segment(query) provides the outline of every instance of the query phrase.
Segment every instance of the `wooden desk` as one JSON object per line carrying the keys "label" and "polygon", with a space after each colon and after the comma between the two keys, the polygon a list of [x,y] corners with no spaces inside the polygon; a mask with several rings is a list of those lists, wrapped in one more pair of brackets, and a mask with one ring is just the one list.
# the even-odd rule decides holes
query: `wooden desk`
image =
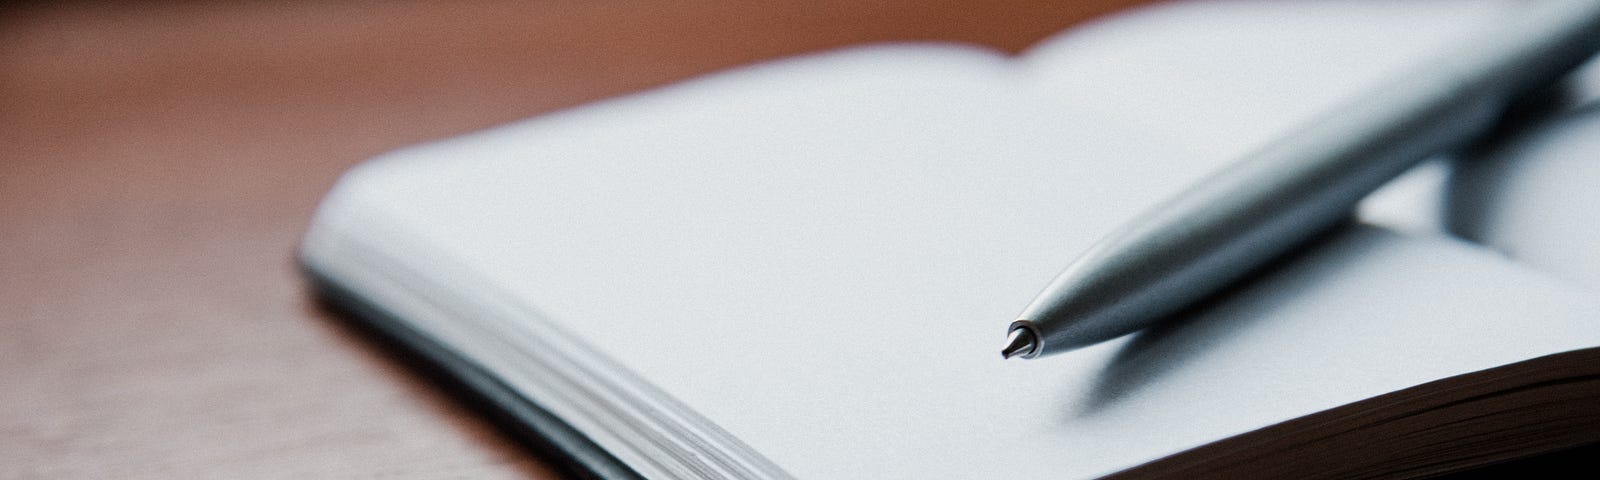
{"label": "wooden desk", "polygon": [[755,59],[872,40],[943,39],[980,43],[1015,51],[1081,18],[1139,0],[1051,1],[847,0],[743,2],[731,0],[471,2],[299,1],[0,7],[0,347],[0,477],[186,478],[191,477],[554,477],[554,473],[439,389],[315,306],[294,268],[291,254],[317,200],[345,168],[378,152],[645,87]]}

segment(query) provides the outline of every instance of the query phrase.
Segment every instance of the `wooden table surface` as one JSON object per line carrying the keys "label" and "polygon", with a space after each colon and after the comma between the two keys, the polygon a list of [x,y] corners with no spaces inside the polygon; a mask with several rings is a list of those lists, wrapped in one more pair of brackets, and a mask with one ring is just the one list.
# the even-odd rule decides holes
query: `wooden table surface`
{"label": "wooden table surface", "polygon": [[381,477],[553,477],[558,475],[443,390],[314,304],[290,257],[317,201],[344,168],[382,151],[635,90],[748,61],[866,41],[939,39],[981,43],[1013,52],[1083,18],[1140,0],[1052,1],[834,0],[741,2],[737,0],[466,2],[288,0],[277,2],[68,3],[0,8],[0,361],[0,478]]}

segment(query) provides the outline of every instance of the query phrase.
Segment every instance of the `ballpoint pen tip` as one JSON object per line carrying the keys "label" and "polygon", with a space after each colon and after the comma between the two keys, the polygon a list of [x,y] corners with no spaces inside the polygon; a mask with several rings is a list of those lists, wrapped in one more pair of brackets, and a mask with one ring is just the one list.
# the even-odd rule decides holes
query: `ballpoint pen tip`
{"label": "ballpoint pen tip", "polygon": [[1031,357],[1037,345],[1033,333],[1029,330],[1025,328],[1017,328],[1010,332],[1007,346],[1003,349],[1002,354],[1005,359],[1009,359],[1017,356],[1021,356],[1027,358]]}

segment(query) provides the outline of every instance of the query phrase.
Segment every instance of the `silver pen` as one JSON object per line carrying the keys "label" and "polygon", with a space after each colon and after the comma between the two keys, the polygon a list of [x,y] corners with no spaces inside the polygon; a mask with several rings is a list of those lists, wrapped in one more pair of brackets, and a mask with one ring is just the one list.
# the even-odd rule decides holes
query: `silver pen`
{"label": "silver pen", "polygon": [[1070,350],[1112,339],[1150,326],[1230,284],[1343,220],[1362,198],[1427,157],[1456,149],[1492,129],[1509,104],[1550,84],[1600,50],[1600,0],[1547,0],[1536,3],[1462,46],[1309,123],[1200,182],[1098,242],[1067,267],[1010,325],[1003,356],[1029,358]]}

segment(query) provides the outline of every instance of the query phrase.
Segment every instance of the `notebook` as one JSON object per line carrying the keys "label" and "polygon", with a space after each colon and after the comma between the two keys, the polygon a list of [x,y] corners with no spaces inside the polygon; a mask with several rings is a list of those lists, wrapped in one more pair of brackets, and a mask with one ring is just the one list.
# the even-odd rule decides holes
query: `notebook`
{"label": "notebook", "polygon": [[1123,13],[1070,30],[1014,57],[962,44],[893,44],[859,47],[767,62],[382,155],[349,171],[322,202],[299,251],[307,276],[328,302],[425,359],[576,473],[605,478],[833,478],[1352,477],[1438,474],[1600,441],[1600,212],[1596,211],[1600,122],[1590,94],[1596,75],[1586,68],[1565,103],[1523,129],[1459,159],[1434,160],[1374,195],[1349,224],[1161,327],[1081,350],[1030,361],[1003,361],[998,351],[1012,317],[1066,264],[1109,230],[1273,137],[1523,7],[1515,1],[1303,2],[1221,1],[1164,4]]}

